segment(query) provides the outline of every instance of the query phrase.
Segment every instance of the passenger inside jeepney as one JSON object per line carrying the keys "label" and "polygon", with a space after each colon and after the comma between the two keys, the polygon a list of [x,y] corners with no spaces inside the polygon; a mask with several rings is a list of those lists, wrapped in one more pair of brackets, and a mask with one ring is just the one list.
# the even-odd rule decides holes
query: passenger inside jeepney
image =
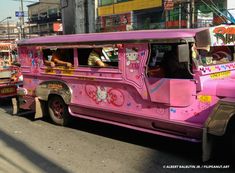
{"label": "passenger inside jeepney", "polygon": [[88,58],[88,65],[91,66],[107,67],[109,65],[105,63],[101,60],[102,52],[102,48],[94,48],[91,52]]}
{"label": "passenger inside jeepney", "polygon": [[[68,68],[72,67],[72,63],[69,61],[73,58],[72,55],[68,54],[66,50],[64,49],[55,49],[57,50],[53,50],[52,53],[48,53],[46,56],[48,57],[44,60],[44,64],[51,67],[62,66],[68,67]],[[46,52],[45,50],[44,53]]]}
{"label": "passenger inside jeepney", "polygon": [[230,46],[213,46],[215,47],[199,48],[198,47],[198,51],[200,56],[200,61],[201,65],[213,65],[226,63],[230,62],[234,60],[233,53],[234,55],[234,47]]}
{"label": "passenger inside jeepney", "polygon": [[[86,66],[95,67],[102,67],[102,64],[106,64],[103,67],[117,68],[118,66],[118,48],[116,47],[111,46],[108,46],[104,47],[96,48],[97,51],[94,50],[94,48],[79,48],[77,49],[78,55],[78,62],[79,66],[81,66],[88,67]],[[98,63],[103,63],[99,65]]]}

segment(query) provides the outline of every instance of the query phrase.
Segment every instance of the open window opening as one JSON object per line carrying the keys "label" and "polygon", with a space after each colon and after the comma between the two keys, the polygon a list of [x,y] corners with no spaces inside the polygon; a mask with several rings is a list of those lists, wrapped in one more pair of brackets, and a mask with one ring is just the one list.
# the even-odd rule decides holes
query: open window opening
{"label": "open window opening", "polygon": [[103,47],[85,48],[79,48],[77,49],[78,53],[78,61],[80,66],[99,67],[104,67],[117,68],[118,66],[118,48],[114,46],[103,46]]}
{"label": "open window opening", "polygon": [[193,78],[189,71],[189,63],[191,62],[180,62],[180,58],[178,52],[178,44],[170,44],[172,43],[164,44],[156,44],[154,43],[150,45],[150,52],[147,68],[147,73],[148,77],[159,78],[174,78],[185,79],[189,79]]}
{"label": "open window opening", "polygon": [[74,53],[72,48],[49,48],[47,49],[43,49],[43,51],[44,65],[52,67],[63,66],[68,67],[72,67],[74,63]]}

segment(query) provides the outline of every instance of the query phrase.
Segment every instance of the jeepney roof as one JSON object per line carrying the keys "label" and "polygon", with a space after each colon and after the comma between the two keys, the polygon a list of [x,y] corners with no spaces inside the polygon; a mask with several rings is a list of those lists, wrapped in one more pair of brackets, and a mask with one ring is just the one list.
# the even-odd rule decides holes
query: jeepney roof
{"label": "jeepney roof", "polygon": [[42,45],[63,44],[68,44],[85,43],[106,42],[119,42],[121,41],[126,42],[130,41],[130,42],[134,41],[135,42],[146,40],[156,40],[179,39],[194,38],[197,32],[204,30],[206,29],[204,28],[199,28],[195,29],[172,29],[150,30],[140,30],[136,31],[114,32],[99,33],[79,34],[64,35],[54,36],[47,36],[28,39],[20,40],[17,45]]}

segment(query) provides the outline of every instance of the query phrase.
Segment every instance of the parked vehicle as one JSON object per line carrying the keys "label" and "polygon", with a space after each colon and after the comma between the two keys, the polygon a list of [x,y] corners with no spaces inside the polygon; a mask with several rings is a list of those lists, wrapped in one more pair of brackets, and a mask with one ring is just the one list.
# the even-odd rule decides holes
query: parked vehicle
{"label": "parked vehicle", "polygon": [[17,55],[16,44],[2,42],[2,44],[0,41],[0,98],[7,98],[11,97],[16,96],[18,86],[22,85],[22,77],[19,65],[17,63]]}
{"label": "parked vehicle", "polygon": [[[21,109],[35,110],[35,118],[42,117],[46,109],[54,123],[60,125],[65,125],[71,116],[93,120],[164,136],[194,142],[203,142],[203,160],[209,160],[211,139],[215,136],[224,136],[229,128],[235,125],[232,120],[235,110],[235,88],[234,84],[235,78],[234,45],[235,41],[234,37],[235,25],[223,25],[217,27],[194,29],[183,29],[136,31],[109,33],[99,33],[43,37],[24,40],[18,43],[19,57],[24,77],[23,87],[18,89],[17,99],[13,99],[15,114]],[[88,65],[89,56],[94,48],[101,48],[100,60],[106,65],[102,68],[97,65]],[[53,62],[53,54],[56,50],[62,53],[63,63]]]}

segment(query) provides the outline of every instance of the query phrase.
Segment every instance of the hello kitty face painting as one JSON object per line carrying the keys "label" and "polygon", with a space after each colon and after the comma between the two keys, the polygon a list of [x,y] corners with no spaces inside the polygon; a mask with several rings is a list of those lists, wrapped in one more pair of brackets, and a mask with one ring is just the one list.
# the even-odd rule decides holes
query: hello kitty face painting
{"label": "hello kitty face painting", "polygon": [[138,54],[138,50],[134,48],[131,49],[127,48],[126,49],[126,56],[127,60],[126,64],[129,68],[130,72],[133,72],[139,68],[139,63]]}
{"label": "hello kitty face painting", "polygon": [[119,107],[123,106],[125,99],[124,95],[120,90],[112,88],[109,88],[102,86],[86,85],[85,87],[85,91],[88,97],[92,99],[96,104],[108,105],[112,105],[118,107]]}
{"label": "hello kitty face painting", "polygon": [[99,102],[103,102],[101,101],[106,102],[107,102],[107,99],[108,95],[107,91],[105,87],[97,87],[97,101]]}

